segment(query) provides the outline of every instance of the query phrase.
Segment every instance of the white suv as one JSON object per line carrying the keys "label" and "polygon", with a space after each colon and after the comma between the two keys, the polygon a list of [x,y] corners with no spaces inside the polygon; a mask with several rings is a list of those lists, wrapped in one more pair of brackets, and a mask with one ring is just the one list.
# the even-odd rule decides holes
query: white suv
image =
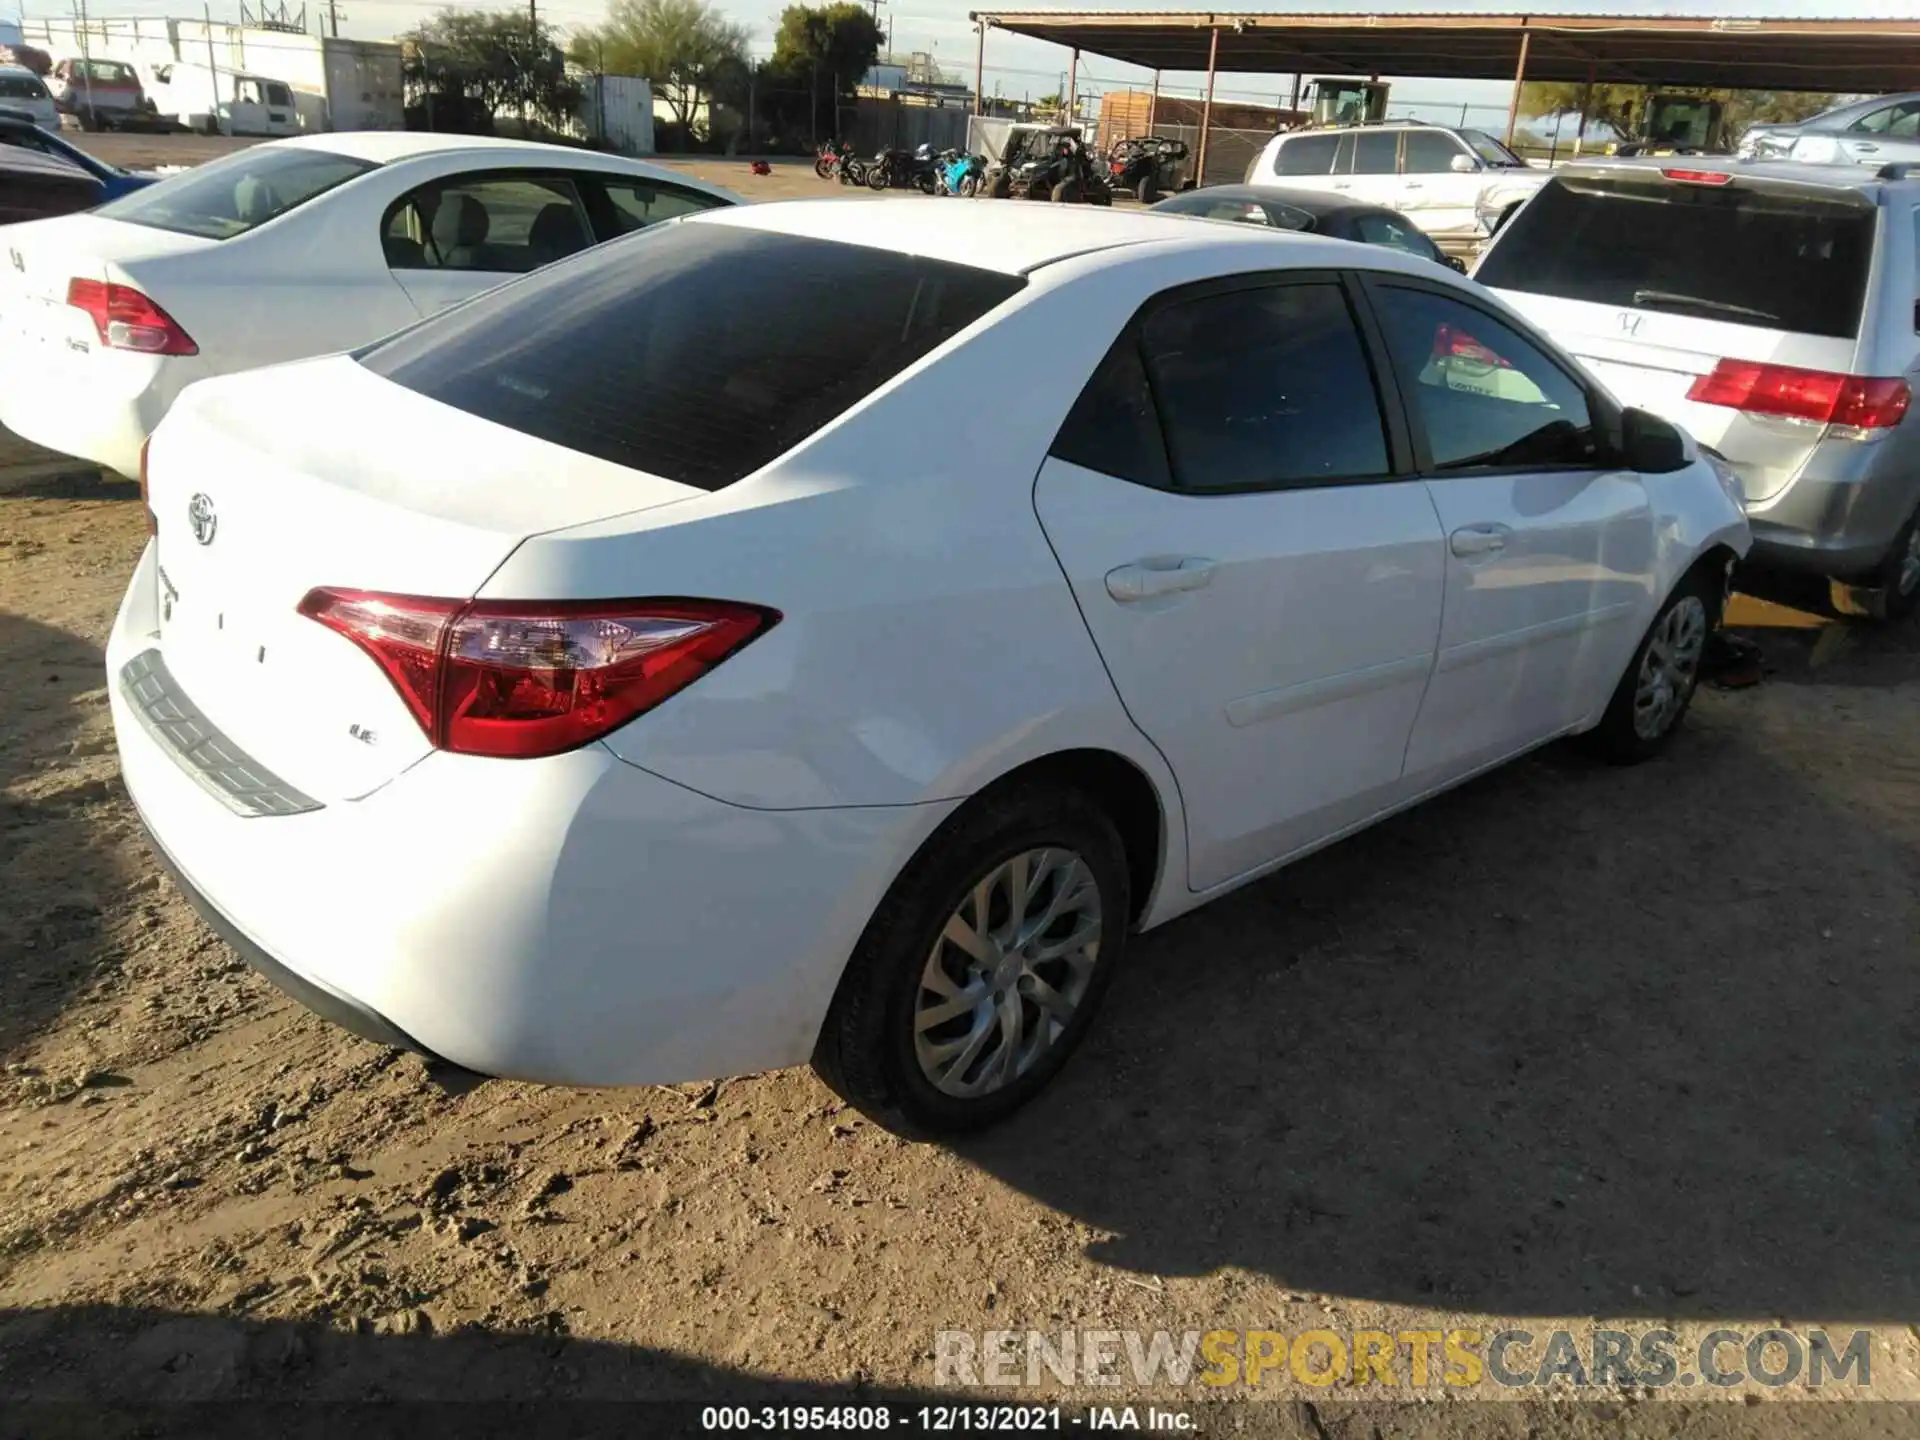
{"label": "white suv", "polygon": [[1402,212],[1447,251],[1470,252],[1494,232],[1547,180],[1549,172],[1534,169],[1495,138],[1479,131],[1403,121],[1348,127],[1296,130],[1274,136],[1249,168],[1245,181],[1330,191]]}

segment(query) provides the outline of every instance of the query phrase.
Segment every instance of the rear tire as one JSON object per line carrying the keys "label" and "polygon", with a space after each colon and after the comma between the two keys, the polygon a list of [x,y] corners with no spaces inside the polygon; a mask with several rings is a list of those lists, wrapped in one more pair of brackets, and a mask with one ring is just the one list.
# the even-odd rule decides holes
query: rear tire
{"label": "rear tire", "polygon": [[1064,180],[1053,186],[1050,196],[1052,203],[1078,203],[1082,198],[1082,190],[1078,180]]}
{"label": "rear tire", "polygon": [[1135,187],[1135,194],[1140,203],[1144,205],[1150,205],[1156,202],[1159,197],[1158,189],[1152,177],[1148,176],[1141,179]]}
{"label": "rear tire", "polygon": [[1660,608],[1616,688],[1600,724],[1584,738],[1592,749],[1614,764],[1634,764],[1650,759],[1664,749],[1680,726],[1697,690],[1706,645],[1720,621],[1720,596],[1705,570],[1697,569],[1682,580]]}
{"label": "rear tire", "polygon": [[1080,791],[1036,785],[983,796],[952,816],[905,868],[873,915],[841,979],[812,1058],[815,1071],[837,1093],[887,1128],[912,1137],[964,1133],[995,1123],[1026,1103],[1056,1075],[1082,1040],[1126,950],[1132,908],[1124,846],[1111,818]]}
{"label": "rear tire", "polygon": [[1920,511],[1915,512],[1897,534],[1877,572],[1860,583],[1833,582],[1833,602],[1836,609],[1891,624],[1909,619],[1920,606]]}

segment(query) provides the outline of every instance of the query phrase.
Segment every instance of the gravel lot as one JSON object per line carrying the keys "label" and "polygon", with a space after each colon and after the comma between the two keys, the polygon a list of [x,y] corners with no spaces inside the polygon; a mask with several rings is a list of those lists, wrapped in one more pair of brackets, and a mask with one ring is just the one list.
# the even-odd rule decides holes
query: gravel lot
{"label": "gravel lot", "polygon": [[[929,1392],[936,1329],[1495,1328],[1586,1324],[1874,1329],[1874,1394],[1920,1400],[1920,993],[1914,877],[1920,869],[1920,625],[1890,632],[1745,601],[1739,613],[1768,656],[1759,689],[1702,693],[1687,731],[1662,762],[1623,772],[1554,749],[1396,820],[1144,939],[1087,1048],[1050,1095],[1002,1131],[955,1148],[908,1145],[860,1120],[803,1071],[629,1094],[466,1082],[333,1030],[280,997],[209,934],[156,872],[117,779],[99,649],[144,536],[133,485],[72,473],[0,441],[0,1270],[0,1396],[31,1399],[689,1396],[756,1403],[795,1384],[816,1398]],[[1624,1417],[1633,1434],[1912,1434],[1920,1413],[1893,1406],[1525,1403],[1390,1407],[1288,1384],[1242,1412],[1263,1432],[1314,1436],[1586,1434]],[[757,182],[739,161],[690,167],[748,193],[837,193],[797,166]],[[212,148],[195,140],[102,137],[100,151],[138,164]]]}

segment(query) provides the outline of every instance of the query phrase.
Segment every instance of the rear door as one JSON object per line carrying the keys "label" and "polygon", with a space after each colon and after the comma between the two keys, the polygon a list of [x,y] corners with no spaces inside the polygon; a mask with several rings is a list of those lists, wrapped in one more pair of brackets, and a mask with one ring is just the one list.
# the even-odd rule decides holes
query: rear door
{"label": "rear door", "polygon": [[430,315],[481,292],[594,244],[594,235],[582,187],[564,173],[491,170],[466,173],[422,184],[389,207],[380,221],[382,245],[391,273],[422,316]]}
{"label": "rear door", "polygon": [[1639,475],[1612,467],[1602,451],[1594,401],[1582,380],[1457,286],[1377,274],[1367,290],[1394,357],[1418,463],[1446,538],[1446,597],[1435,669],[1407,754],[1408,782],[1422,788],[1458,777],[1559,733],[1597,707],[1611,690],[1651,604],[1656,541],[1651,503]]}
{"label": "rear door", "polygon": [[1126,709],[1174,768],[1187,817],[1191,888],[1201,891],[1353,826],[1391,803],[1435,648],[1443,587],[1442,538],[1425,485],[1400,473],[1405,429],[1382,399],[1348,283],[1331,273],[1293,273],[1180,288],[1151,303],[1119,340],[1068,419],[1036,481],[1035,506]]}
{"label": "rear door", "polygon": [[1881,212],[1856,189],[1735,177],[1669,178],[1694,173],[1669,166],[1565,174],[1548,183],[1503,231],[1474,274],[1590,368],[1619,400],[1673,420],[1735,464],[1750,502],[1766,500],[1789,484],[1823,436],[1821,427],[1692,400],[1689,395],[1725,359],[1843,374],[1854,368]]}
{"label": "rear door", "polygon": [[1398,172],[1400,131],[1388,129],[1361,129],[1353,133],[1352,174],[1343,193],[1361,203],[1391,207],[1395,205],[1401,184]]}

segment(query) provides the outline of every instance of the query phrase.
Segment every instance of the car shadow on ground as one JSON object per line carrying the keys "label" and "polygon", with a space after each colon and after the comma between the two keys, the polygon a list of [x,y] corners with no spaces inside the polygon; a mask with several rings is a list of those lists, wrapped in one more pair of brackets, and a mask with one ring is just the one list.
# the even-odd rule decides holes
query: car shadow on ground
{"label": "car shadow on ground", "polygon": [[[762,1429],[827,1429],[858,1434],[932,1434],[981,1428],[981,1421],[921,1419],[920,1408],[969,1402],[1023,1403],[1023,1393],[790,1381],[644,1346],[470,1327],[451,1334],[389,1335],[306,1322],[197,1315],[152,1308],[71,1305],[35,1310],[0,1310],[0,1434],[53,1440],[150,1440],[157,1436],[402,1437],[406,1440],[516,1440],[565,1435],[693,1436],[754,1427],[709,1424],[705,1406],[763,1415],[765,1407],[890,1407],[890,1424],[760,1423]],[[1571,1437],[1613,1435],[1626,1407],[1609,1403],[1457,1402],[1441,1406],[1358,1400],[1210,1402],[1197,1396],[1190,1405],[1161,1400],[1161,1410],[1187,1412],[1200,1433],[1232,1432],[1256,1440],[1396,1440],[1410,1436],[1518,1440],[1547,1432]],[[1914,1407],[1838,1403],[1749,1407],[1721,1402],[1643,1407],[1632,1432],[1647,1436],[1685,1434],[1692,1440],[1746,1440],[1870,1433],[1895,1436],[1916,1417]],[[1060,1402],[1060,1431],[1083,1429],[1089,1407],[1125,1405],[1126,1393],[1105,1389]]]}
{"label": "car shadow on ground", "polygon": [[1241,1266],[1307,1291],[1500,1314],[1901,1320],[1920,1312],[1920,1259],[1910,1242],[1920,1215],[1920,968],[1912,965],[1920,739],[1906,726],[1857,727],[1831,763],[1810,753],[1815,693],[1707,696],[1667,757],[1636,769],[1611,769],[1559,748],[1475,782],[1137,941],[1089,1047],[1046,1098],[1010,1124],[961,1147],[967,1158],[1007,1183],[1113,1236],[1089,1254],[1134,1272],[1179,1276]]}
{"label": "car shadow on ground", "polygon": [[102,946],[108,913],[133,901],[126,843],[132,823],[114,772],[100,648],[83,637],[0,611],[0,656],[6,656],[8,683],[0,686],[0,895],[0,958],[0,1055],[9,1057],[46,1030],[80,993],[120,962]]}

